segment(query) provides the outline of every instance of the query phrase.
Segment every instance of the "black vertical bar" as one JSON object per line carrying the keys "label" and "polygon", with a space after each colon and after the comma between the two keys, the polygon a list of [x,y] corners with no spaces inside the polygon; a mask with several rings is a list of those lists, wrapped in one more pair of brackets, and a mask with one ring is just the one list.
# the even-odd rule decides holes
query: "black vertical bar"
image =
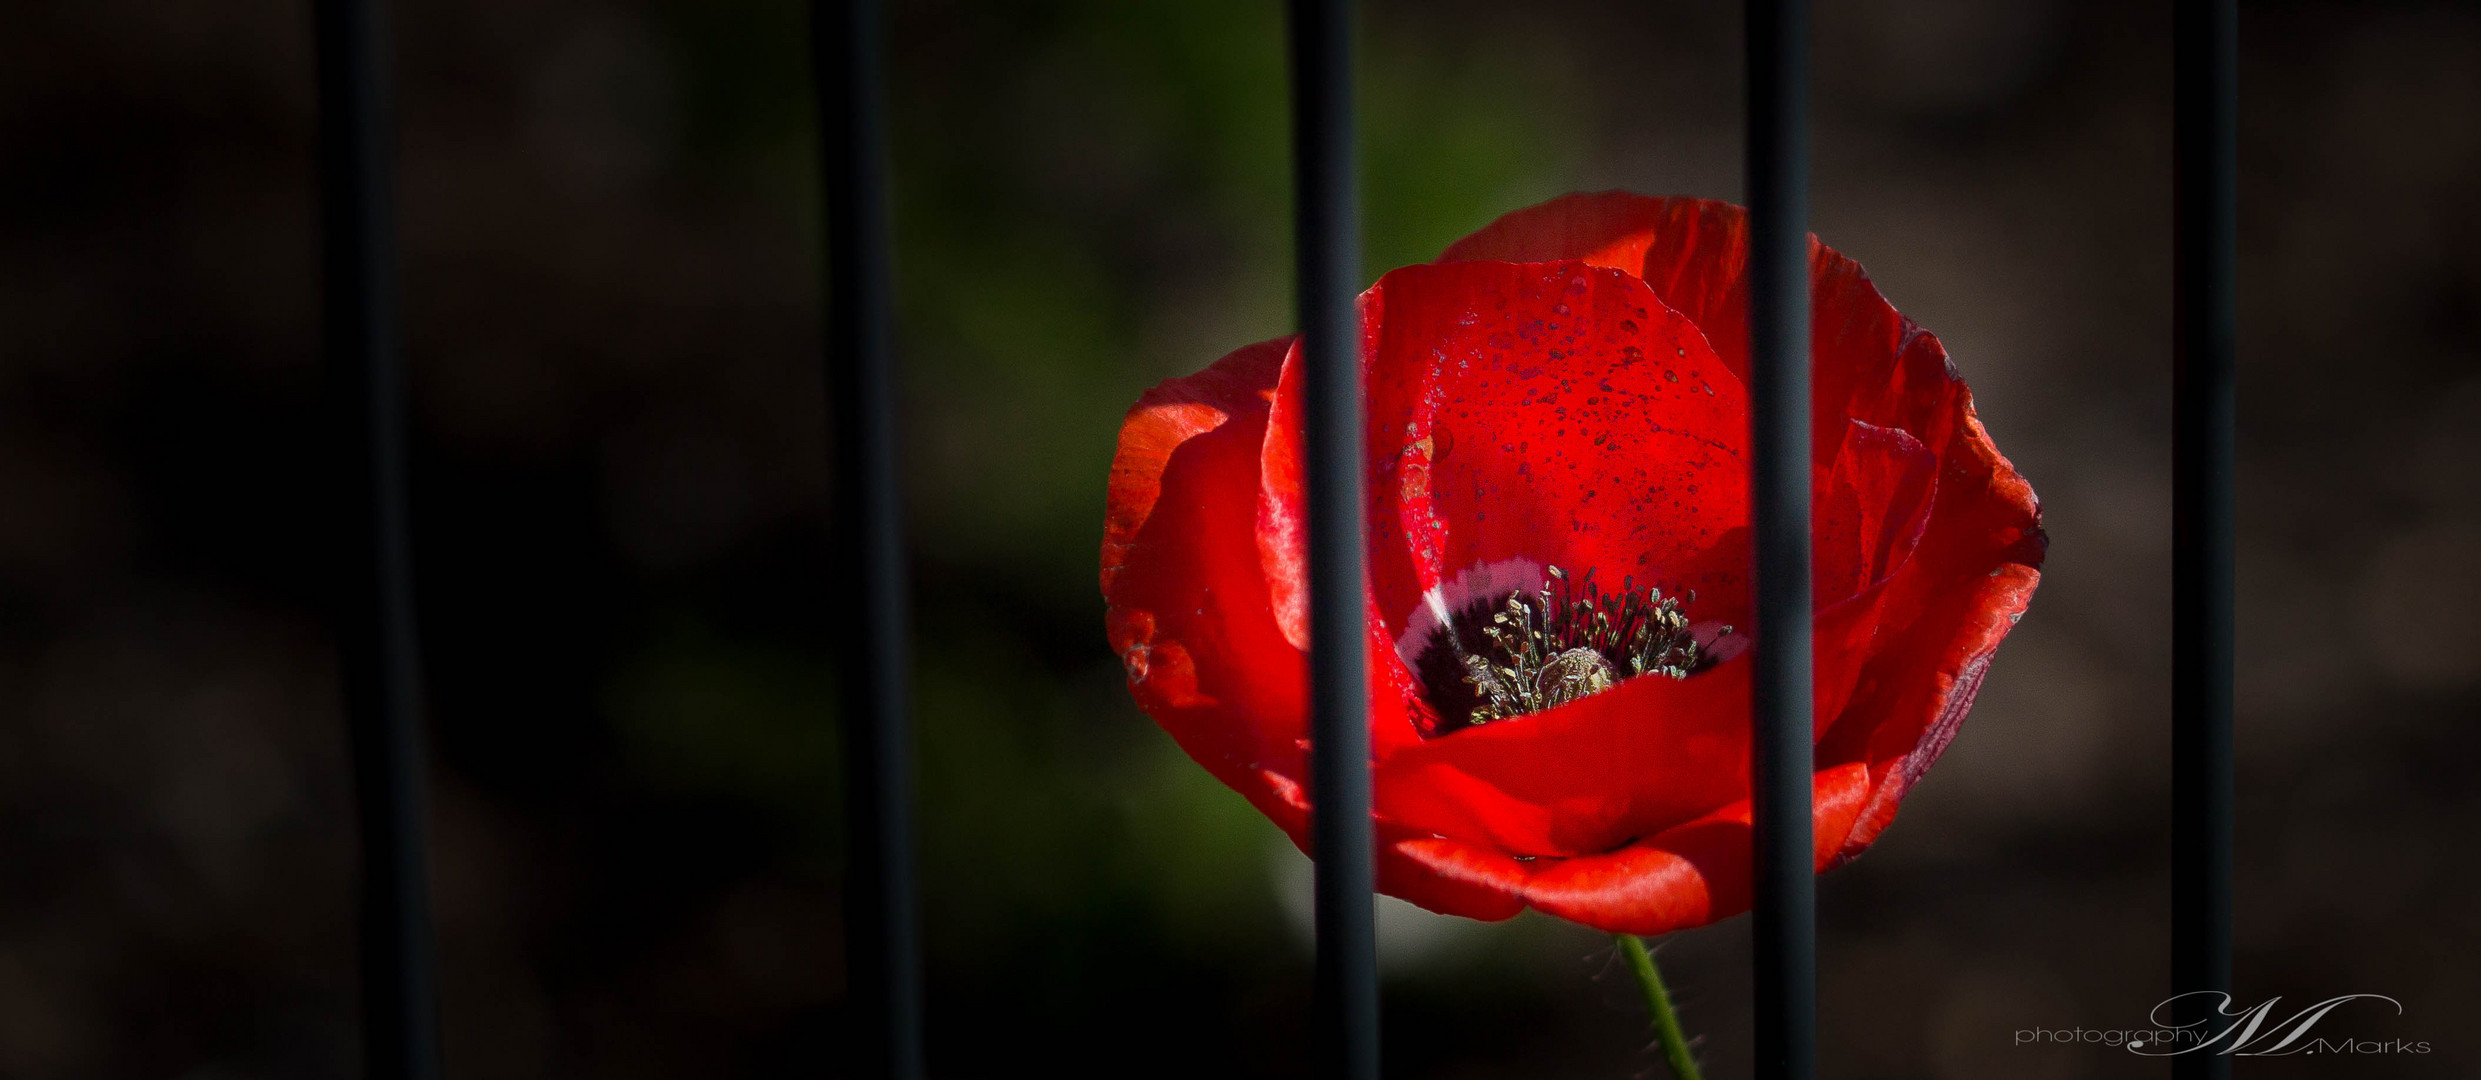
{"label": "black vertical bar", "polygon": [[1762,1080],[1807,1080],[1815,1071],[1815,891],[1812,812],[1813,736],[1810,510],[1810,293],[1807,220],[1808,14],[1806,0],[1749,0],[1747,7],[1748,83],[1747,181],[1750,212],[1751,415],[1756,647],[1753,656],[1754,959],[1756,1074]]}
{"label": "black vertical bar", "polygon": [[1311,611],[1312,790],[1317,952],[1315,980],[1317,1072],[1341,1080],[1376,1080],[1380,1060],[1374,931],[1374,858],[1364,660],[1361,362],[1355,298],[1360,256],[1351,60],[1354,5],[1346,0],[1293,0],[1290,7],[1296,183],[1297,281],[1305,372]]}
{"label": "black vertical bar", "polygon": [[413,609],[406,481],[406,428],[393,229],[389,108],[383,22],[375,0],[321,0],[315,5],[323,247],[323,345],[336,441],[341,523],[336,582],[339,650],[356,785],[360,842],[359,930],[365,1075],[376,1080],[428,1080],[438,1075],[437,980],[429,912],[419,658]]}
{"label": "black vertical bar", "polygon": [[[2175,992],[2232,991],[2234,512],[2237,16],[2235,0],[2180,0],[2175,15],[2175,286],[2173,644],[2173,971]],[[2179,1055],[2177,1073],[2185,1080],[2229,1077],[2229,1057],[2214,1052]],[[2183,1020],[2205,1019],[2213,1000],[2200,994]]]}
{"label": "black vertical bar", "polygon": [[913,1080],[923,1074],[922,979],[917,941],[908,706],[909,628],[898,461],[892,326],[891,232],[888,217],[880,4],[873,0],[823,0],[812,5],[813,70],[823,135],[828,265],[827,379],[836,460],[834,517],[841,549],[839,563],[857,575],[859,608],[837,613],[847,788],[846,946],[860,1076]]}

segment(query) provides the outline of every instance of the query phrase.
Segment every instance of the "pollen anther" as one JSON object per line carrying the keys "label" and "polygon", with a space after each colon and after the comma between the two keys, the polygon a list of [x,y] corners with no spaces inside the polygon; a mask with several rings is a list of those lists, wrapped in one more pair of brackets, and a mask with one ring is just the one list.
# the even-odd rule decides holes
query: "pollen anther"
{"label": "pollen anther", "polygon": [[1462,677],[1475,697],[1467,722],[1478,725],[1551,708],[1610,689],[1626,678],[1645,675],[1685,678],[1709,663],[1707,647],[1693,635],[1680,598],[1666,597],[1658,587],[1638,594],[1630,577],[1620,593],[1604,594],[1589,571],[1577,581],[1556,565],[1546,567],[1550,580],[1537,590],[1513,592],[1480,630],[1488,648],[1461,655]]}

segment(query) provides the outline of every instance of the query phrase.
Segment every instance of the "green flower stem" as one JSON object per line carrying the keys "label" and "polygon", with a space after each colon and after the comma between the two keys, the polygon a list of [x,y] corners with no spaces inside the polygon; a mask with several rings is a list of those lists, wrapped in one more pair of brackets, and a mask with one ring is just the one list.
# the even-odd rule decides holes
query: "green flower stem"
{"label": "green flower stem", "polygon": [[1617,934],[1615,938],[1646,999],[1651,1020],[1667,1063],[1676,1080],[1703,1080],[1682,1030],[1668,993],[1651,955],[1641,940],[1633,934]]}

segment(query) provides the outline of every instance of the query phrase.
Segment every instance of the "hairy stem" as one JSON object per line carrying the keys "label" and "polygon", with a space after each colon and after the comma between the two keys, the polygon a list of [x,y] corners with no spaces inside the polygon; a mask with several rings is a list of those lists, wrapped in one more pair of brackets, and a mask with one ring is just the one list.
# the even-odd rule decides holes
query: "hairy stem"
{"label": "hairy stem", "polygon": [[1682,1030],[1668,993],[1651,954],[1640,938],[1632,934],[1619,934],[1614,937],[1645,997],[1651,1020],[1665,1059],[1676,1080],[1703,1080]]}

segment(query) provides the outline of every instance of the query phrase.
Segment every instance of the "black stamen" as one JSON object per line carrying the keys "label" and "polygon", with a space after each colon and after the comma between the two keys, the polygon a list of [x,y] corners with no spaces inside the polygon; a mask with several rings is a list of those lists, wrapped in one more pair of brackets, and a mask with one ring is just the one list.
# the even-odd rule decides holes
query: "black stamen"
{"label": "black stamen", "polygon": [[1501,599],[1479,598],[1434,632],[1416,666],[1441,723],[1439,733],[1552,708],[1610,688],[1628,678],[1647,674],[1684,678],[1712,664],[1708,648],[1691,634],[1681,598],[1667,598],[1659,587],[1638,594],[1632,575],[1623,579],[1623,592],[1603,594],[1590,569],[1576,579],[1556,565],[1545,568],[1548,580],[1536,591],[1513,591]]}

